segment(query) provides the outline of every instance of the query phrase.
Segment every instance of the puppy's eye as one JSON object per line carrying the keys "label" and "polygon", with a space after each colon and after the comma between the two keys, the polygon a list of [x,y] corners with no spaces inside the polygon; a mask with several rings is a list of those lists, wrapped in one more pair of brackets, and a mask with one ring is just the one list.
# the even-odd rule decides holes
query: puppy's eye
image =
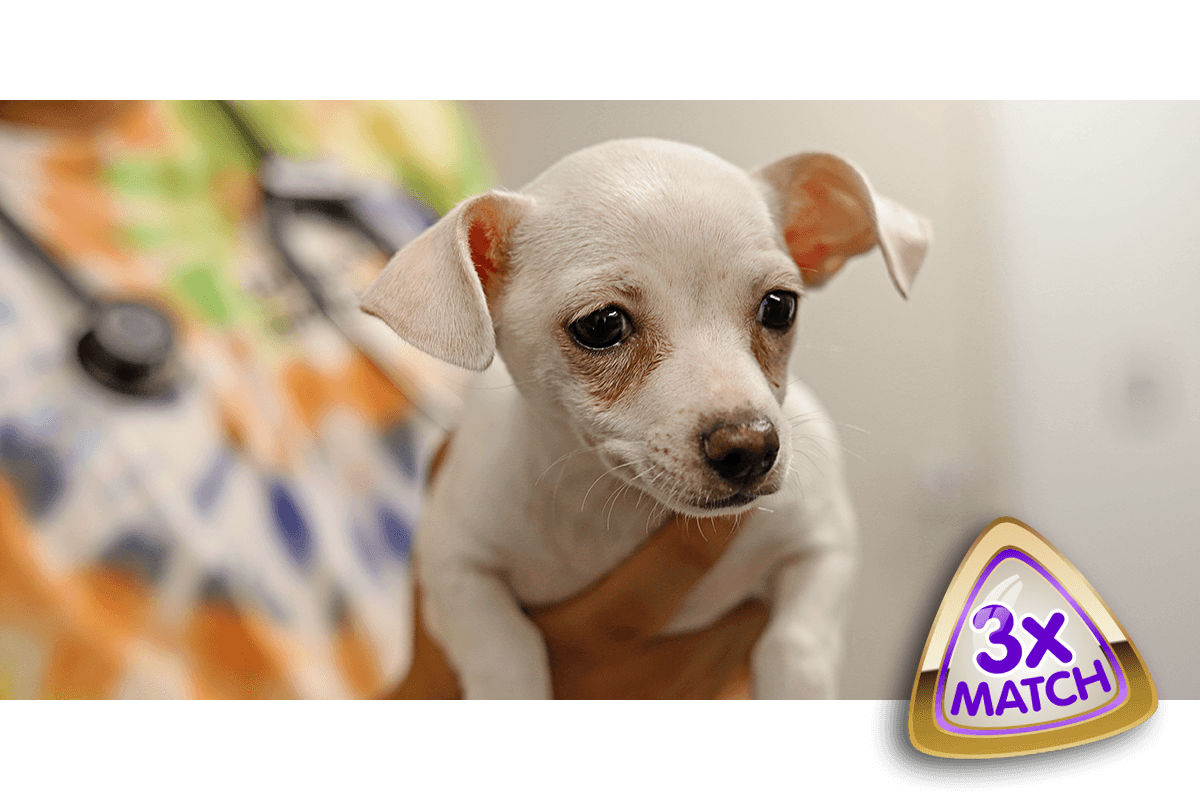
{"label": "puppy's eye", "polygon": [[588,349],[604,349],[616,345],[633,333],[632,323],[625,311],[615,306],[606,306],[576,321],[569,326],[569,330],[576,342]]}
{"label": "puppy's eye", "polygon": [[758,314],[758,320],[765,327],[777,330],[785,330],[791,327],[795,319],[798,300],[797,295],[789,291],[776,290],[766,294],[760,303]]}

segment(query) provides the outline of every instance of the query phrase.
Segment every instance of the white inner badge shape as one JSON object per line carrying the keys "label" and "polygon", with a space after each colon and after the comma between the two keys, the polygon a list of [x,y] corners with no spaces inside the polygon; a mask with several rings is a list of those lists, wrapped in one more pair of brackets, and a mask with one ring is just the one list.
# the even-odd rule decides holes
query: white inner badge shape
{"label": "white inner badge shape", "polygon": [[1126,680],[1114,655],[1093,624],[1029,556],[1014,550],[998,555],[961,620],[949,658],[949,667],[938,693],[940,714],[949,729],[1001,729],[1047,727],[1103,709],[1119,699]]}

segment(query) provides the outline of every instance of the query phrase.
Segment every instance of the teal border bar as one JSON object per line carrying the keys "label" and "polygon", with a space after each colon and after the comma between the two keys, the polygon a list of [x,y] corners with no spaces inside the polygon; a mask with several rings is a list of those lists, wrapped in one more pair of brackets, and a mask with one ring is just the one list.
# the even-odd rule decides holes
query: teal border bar
{"label": "teal border bar", "polygon": [[[613,800],[619,798],[813,798],[832,795],[850,798],[935,792],[897,781],[877,764],[871,744],[871,702],[845,700],[823,703],[114,703],[21,702],[0,704],[0,795],[12,798],[115,796],[122,798],[432,798],[556,798]],[[1054,782],[979,791],[982,795],[1018,793],[1031,798],[1105,798],[1109,796],[1189,796],[1196,786],[1195,754],[1200,746],[1200,702],[1171,700],[1160,737],[1130,759]]]}
{"label": "teal border bar", "polygon": [[1115,1],[841,0],[678,5],[612,0],[599,4],[456,4],[297,0],[286,4],[233,0],[165,4],[157,0],[114,0],[97,4],[18,0],[7,4],[0,20],[0,95],[15,97],[212,97],[759,98],[989,98],[1194,97],[1200,95],[1195,39],[1200,7],[1161,0]]}

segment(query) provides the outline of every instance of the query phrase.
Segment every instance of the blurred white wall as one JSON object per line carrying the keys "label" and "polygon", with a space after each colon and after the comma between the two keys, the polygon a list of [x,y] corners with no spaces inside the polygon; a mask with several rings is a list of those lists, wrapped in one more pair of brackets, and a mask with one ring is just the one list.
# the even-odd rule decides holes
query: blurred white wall
{"label": "blurred white wall", "polygon": [[1001,103],[992,108],[1000,158],[998,190],[1003,267],[1014,357],[1012,420],[1021,479],[1016,507],[1075,563],[1113,609],[1146,659],[1162,697],[1200,698],[1200,621],[1200,353],[1200,103]]}
{"label": "blurred white wall", "polygon": [[[614,137],[651,135],[691,142],[747,169],[802,150],[831,150],[859,164],[878,190],[933,219],[935,243],[907,303],[895,293],[877,252],[861,258],[803,306],[793,370],[821,396],[842,428],[851,487],[860,515],[864,552],[842,693],[847,698],[908,698],[922,646],[942,593],[970,543],[995,516],[1014,515],[1042,532],[1085,572],[1141,647],[1164,697],[1200,697],[1200,682],[1142,591],[1164,574],[1177,578],[1198,565],[1194,506],[1182,489],[1196,482],[1195,364],[1197,275],[1178,276],[1198,240],[1185,223],[1197,211],[1197,106],[1159,107],[1153,115],[1119,106],[1058,107],[951,102],[480,102],[470,104],[504,186],[518,188],[558,158],[578,148]],[[1090,437],[1106,403],[1144,417],[1162,416],[1153,434],[1108,433],[1106,440]],[[1155,588],[1152,597],[1176,601],[1174,615],[1196,610],[1195,588]],[[1129,411],[1143,395],[1163,398],[1160,411]],[[1173,444],[1187,414],[1192,444]],[[1143,170],[1133,165],[1135,152],[1154,163]],[[1190,167],[1171,169],[1187,150]]]}

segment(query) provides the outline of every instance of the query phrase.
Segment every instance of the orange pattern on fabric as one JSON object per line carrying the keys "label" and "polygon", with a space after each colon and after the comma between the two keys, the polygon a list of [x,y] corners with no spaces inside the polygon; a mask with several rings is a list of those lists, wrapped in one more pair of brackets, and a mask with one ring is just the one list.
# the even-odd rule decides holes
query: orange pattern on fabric
{"label": "orange pattern on fabric", "polygon": [[285,662],[280,649],[266,628],[220,602],[198,605],[184,635],[200,695],[209,698],[250,699],[294,698],[296,693],[280,666]]}
{"label": "orange pattern on fabric", "polygon": [[333,402],[331,388],[333,383],[314,366],[306,360],[296,360],[286,366],[282,372],[282,382],[296,411],[310,432],[316,431]]}
{"label": "orange pattern on fabric", "polygon": [[140,103],[136,108],[121,116],[114,124],[114,131],[122,143],[130,147],[151,151],[166,148],[170,139],[169,133],[160,115],[155,112],[153,103]]}
{"label": "orange pattern on fabric", "polygon": [[118,656],[119,651],[111,642],[104,642],[100,647],[97,640],[104,637],[66,634],[58,637],[51,650],[49,662],[43,677],[42,696],[49,699],[89,699],[106,698],[111,696],[124,669],[123,659]]}
{"label": "orange pattern on fabric", "polygon": [[50,656],[42,680],[41,696],[53,698],[95,698],[109,696],[124,667],[119,654],[123,642],[114,638],[78,586],[69,579],[53,579],[34,549],[32,538],[22,518],[18,498],[6,482],[0,479],[0,620],[20,625],[45,644]]}
{"label": "orange pattern on fabric", "polygon": [[166,641],[168,637],[155,620],[153,613],[153,598],[145,583],[128,574],[109,567],[97,565],[80,573],[77,579],[81,588],[87,592],[104,624],[104,628],[117,637],[127,640],[137,635],[149,639],[148,633],[158,642]]}
{"label": "orange pattern on fabric", "polygon": [[334,644],[336,660],[354,695],[358,697],[370,697],[378,695],[383,689],[383,676],[377,657],[368,640],[361,635],[354,623],[346,622],[338,627]]}
{"label": "orange pattern on fabric", "polygon": [[80,139],[64,138],[60,146],[48,153],[43,165],[46,177],[46,193],[43,199],[46,229],[45,234],[69,260],[84,259],[95,262],[97,268],[109,268],[106,277],[118,285],[144,285],[144,281],[130,281],[137,273],[136,261],[118,239],[119,228],[108,192],[99,179],[103,164],[100,154],[92,143]]}
{"label": "orange pattern on fabric", "polygon": [[385,428],[406,417],[412,408],[412,403],[373,362],[360,353],[356,353],[342,377],[347,403],[377,427]]}
{"label": "orange pattern on fabric", "polygon": [[307,361],[296,360],[283,369],[282,380],[294,407],[309,431],[316,432],[331,409],[335,407],[345,407],[353,410],[362,418],[377,427],[385,427],[404,418],[412,407],[411,403],[368,358],[356,352],[346,366],[335,373],[325,373]]}
{"label": "orange pattern on fabric", "polygon": [[277,471],[289,471],[298,461],[306,446],[311,445],[311,440],[299,423],[294,426],[278,427],[264,421],[264,410],[249,393],[239,388],[217,389],[218,402],[217,409],[219,420],[231,447],[245,454],[261,467],[268,467]]}
{"label": "orange pattern on fabric", "polygon": [[262,200],[253,175],[241,170],[227,168],[220,171],[214,176],[212,190],[216,205],[228,223],[239,225],[256,215]]}
{"label": "orange pattern on fabric", "polygon": [[283,471],[290,471],[312,443],[312,438],[288,388],[286,367],[278,374],[262,371],[262,364],[265,360],[239,332],[215,332],[199,328],[193,328],[195,348],[191,358],[220,362],[219,376],[211,385],[216,400],[215,409],[232,446],[248,455],[259,464]]}
{"label": "orange pattern on fabric", "polygon": [[54,601],[53,588],[37,565],[37,561],[16,494],[4,480],[0,477],[0,620],[10,621],[39,619],[42,607]]}

